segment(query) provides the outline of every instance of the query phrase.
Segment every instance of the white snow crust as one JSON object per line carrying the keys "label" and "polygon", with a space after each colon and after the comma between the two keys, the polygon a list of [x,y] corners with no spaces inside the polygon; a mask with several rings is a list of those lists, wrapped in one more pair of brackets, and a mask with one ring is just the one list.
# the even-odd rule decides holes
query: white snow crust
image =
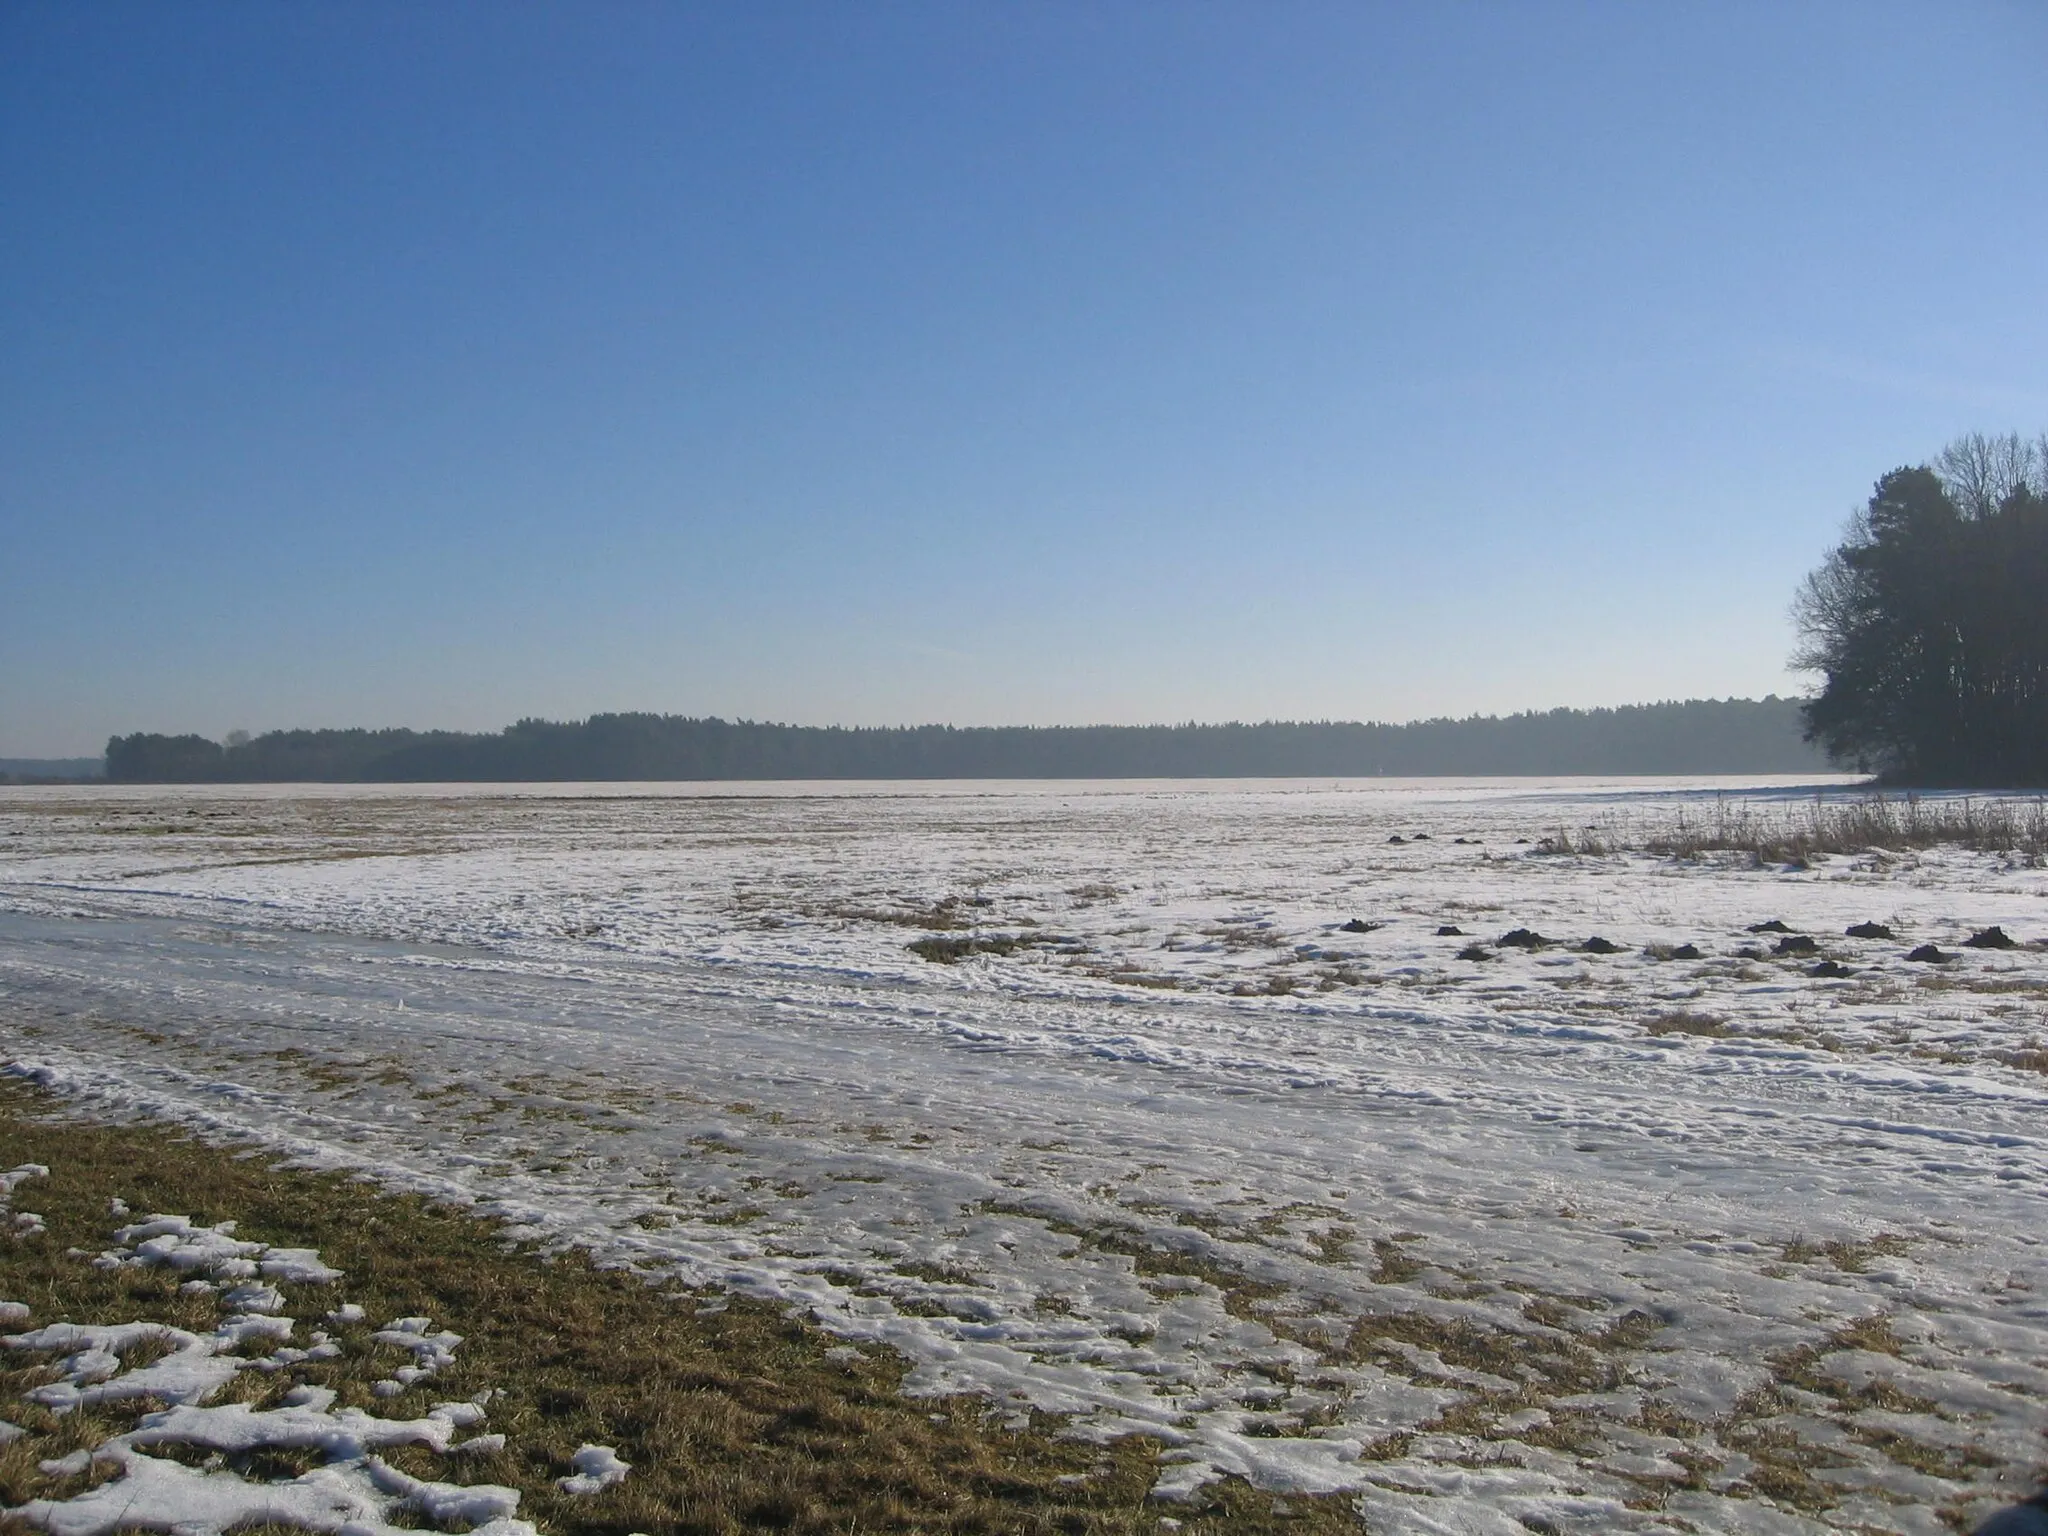
{"label": "white snow crust", "polygon": [[9,1513],[56,1536],[111,1536],[116,1531],[159,1530],[182,1536],[217,1536],[233,1527],[269,1522],[309,1531],[362,1536],[395,1536],[418,1527],[395,1525],[388,1517],[402,1507],[415,1510],[433,1522],[466,1527],[477,1536],[538,1536],[534,1525],[511,1517],[518,1492],[493,1485],[459,1486],[418,1481],[372,1456],[357,1464],[321,1466],[287,1482],[248,1482],[230,1472],[208,1472],[139,1453],[116,1441],[96,1454],[118,1468],[119,1476],[67,1500],[34,1499]]}
{"label": "white snow crust", "polygon": [[[148,1397],[172,1405],[143,1415],[132,1430],[38,1465],[48,1477],[78,1477],[100,1464],[112,1477],[69,1497],[30,1500],[5,1512],[57,1536],[110,1536],[119,1531],[158,1530],[181,1536],[216,1536],[251,1523],[270,1522],[345,1536],[382,1536],[412,1528],[393,1523],[400,1512],[422,1515],[433,1525],[503,1536],[538,1536],[533,1525],[513,1518],[520,1494],[498,1485],[457,1485],[413,1478],[379,1459],[377,1450],[415,1444],[444,1454],[456,1449],[453,1436],[485,1420],[479,1402],[442,1403],[415,1419],[384,1418],[352,1408],[335,1409],[336,1392],[306,1383],[289,1388],[274,1407],[206,1402],[242,1369],[276,1373],[337,1351],[320,1333],[312,1351],[283,1346],[296,1325],[290,1317],[242,1314],[229,1316],[209,1335],[152,1322],[86,1326],[62,1321],[0,1337],[10,1352],[56,1354],[57,1380],[31,1389],[25,1397],[61,1414],[92,1403]],[[310,1284],[329,1284],[342,1276],[310,1249],[272,1250],[233,1238],[234,1222],[204,1227],[183,1216],[151,1216],[114,1234],[120,1247],[96,1262],[216,1271],[276,1252]],[[229,1455],[272,1449],[315,1450],[325,1463],[294,1479],[262,1481],[225,1469],[195,1469],[150,1453],[169,1445]],[[169,1344],[169,1351],[146,1365],[129,1366],[122,1355],[139,1344]],[[405,1338],[429,1335],[430,1319],[408,1317],[393,1326]],[[28,1307],[0,1304],[0,1322],[27,1321]],[[269,1355],[235,1354],[254,1341],[278,1345]],[[235,1306],[238,1291],[271,1288],[242,1286],[220,1297],[222,1306]],[[445,1366],[454,1344],[436,1345]],[[24,1433],[10,1423],[0,1443]]]}
{"label": "white snow crust", "polygon": [[[37,1213],[11,1210],[13,1191],[23,1182],[32,1178],[47,1177],[49,1168],[40,1164],[24,1164],[0,1174],[0,1216],[5,1216],[5,1225],[0,1227],[0,1235],[18,1241],[36,1237],[46,1230],[43,1217]],[[10,1320],[3,1308],[18,1304],[0,1303],[0,1321]]]}
{"label": "white snow crust", "polygon": [[[981,1392],[1004,1414],[1065,1413],[1074,1434],[1158,1436],[1162,1498],[1235,1473],[1274,1491],[1345,1492],[1381,1530],[1933,1531],[2020,1490],[2043,1464],[2048,1382],[2048,870],[1966,849],[1818,857],[1801,869],[1708,858],[1538,852],[1560,830],[1625,849],[1681,814],[1799,815],[1813,784],[1329,781],[1298,783],[0,790],[0,1038],[16,1069],[103,1116],[162,1115],[478,1207],[526,1238],[804,1310],[851,1345],[901,1350],[914,1392]],[[1774,1499],[1755,1480],[1786,1443],[1818,1496]],[[1496,942],[1520,927],[1560,941],[1529,951]],[[1782,956],[1767,919],[1817,944]],[[2017,948],[1962,947],[1998,924]],[[1930,941],[1955,958],[1932,966],[1905,957]]]}
{"label": "white snow crust", "polygon": [[572,1474],[557,1480],[557,1486],[572,1496],[585,1497],[597,1494],[623,1481],[630,1470],[630,1464],[618,1458],[615,1448],[587,1443],[578,1449],[571,1458]]}

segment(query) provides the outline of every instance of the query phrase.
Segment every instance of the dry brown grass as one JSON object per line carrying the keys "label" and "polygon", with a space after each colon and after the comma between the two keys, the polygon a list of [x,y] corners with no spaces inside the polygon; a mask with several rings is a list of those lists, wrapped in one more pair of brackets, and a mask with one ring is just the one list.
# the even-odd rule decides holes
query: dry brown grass
{"label": "dry brown grass", "polygon": [[1646,1022],[1645,1029],[1652,1036],[1683,1034],[1707,1038],[1729,1038],[1738,1033],[1717,1017],[1680,1010],[1659,1015]]}
{"label": "dry brown grass", "polygon": [[971,929],[980,921],[980,910],[992,904],[987,898],[959,896],[955,893],[927,903],[892,895],[884,903],[849,901],[815,904],[805,909],[806,915],[816,918],[904,927],[943,932]]}
{"label": "dry brown grass", "polygon": [[2039,1044],[2031,1042],[2021,1048],[2006,1052],[1998,1058],[2006,1065],[2019,1069],[2048,1075],[2048,1048],[2043,1048]]}
{"label": "dry brown grass", "polygon": [[1647,839],[1647,851],[1686,859],[1717,851],[1744,853],[1759,863],[1804,865],[1814,854],[1858,854],[1875,850],[1896,851],[1952,845],[2012,856],[2035,868],[2048,864],[2048,799],[1923,800],[1916,796],[1890,797],[1879,794],[1833,804],[1818,798],[1800,811],[1770,812],[1742,802],[1716,801],[1711,816],[1700,818],[1681,807],[1671,827]]}
{"label": "dry brown grass", "polygon": [[1612,832],[1592,824],[1576,829],[1560,827],[1536,841],[1529,851],[1538,855],[1604,857],[1611,851],[1617,841]]}
{"label": "dry brown grass", "polygon": [[[14,1204],[47,1217],[45,1236],[0,1244],[0,1294],[29,1303],[34,1323],[151,1318],[210,1330],[216,1309],[154,1270],[96,1270],[64,1250],[107,1246],[113,1196],[136,1209],[240,1220],[243,1237],[317,1249],[347,1273],[338,1288],[287,1287],[287,1311],[306,1326],[342,1299],[362,1303],[373,1321],[422,1313],[465,1337],[453,1368],[391,1400],[368,1391],[399,1360],[360,1326],[341,1330],[342,1358],[267,1378],[247,1372],[235,1386],[264,1400],[300,1379],[336,1388],[342,1404],[411,1417],[432,1403],[502,1388],[486,1427],[509,1437],[505,1452],[447,1460],[415,1448],[394,1458],[410,1472],[455,1482],[500,1482],[523,1490],[522,1513],[552,1533],[843,1531],[1150,1533],[1169,1514],[1195,1532],[1356,1531],[1344,1500],[1273,1497],[1233,1480],[1205,1489],[1191,1506],[1149,1500],[1159,1446],[1136,1437],[1106,1449],[1056,1437],[1050,1420],[1022,1433],[997,1428],[978,1399],[908,1399],[900,1393],[904,1362],[877,1350],[857,1360],[827,1357],[835,1340],[773,1306],[721,1296],[722,1310],[699,1312],[706,1298],[594,1266],[574,1253],[550,1260],[509,1250],[494,1224],[408,1196],[383,1195],[345,1178],[286,1171],[158,1126],[105,1127],[48,1120],[56,1105],[18,1084],[0,1082],[0,1166],[43,1161],[53,1174],[21,1186]],[[29,1433],[0,1454],[0,1499],[79,1492],[86,1480],[46,1478],[36,1464],[129,1428],[134,1418],[110,1409],[56,1417],[15,1400],[47,1367],[1,1357],[0,1396]],[[568,1499],[552,1484],[585,1441],[614,1445],[635,1470],[624,1484],[592,1499]]]}

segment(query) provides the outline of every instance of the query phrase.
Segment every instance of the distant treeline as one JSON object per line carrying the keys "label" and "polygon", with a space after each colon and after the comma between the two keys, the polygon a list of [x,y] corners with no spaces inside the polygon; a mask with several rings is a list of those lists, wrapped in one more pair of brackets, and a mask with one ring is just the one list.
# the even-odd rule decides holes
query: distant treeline
{"label": "distant treeline", "polygon": [[32,759],[0,758],[0,784],[60,784],[94,780],[102,777],[104,764],[99,758]]}
{"label": "distant treeline", "polygon": [[199,736],[129,735],[108,742],[107,777],[116,782],[457,782],[809,779],[1297,777],[1805,773],[1825,770],[1824,757],[1803,740],[1798,701],[1771,696],[1761,700],[1706,700],[1389,724],[1320,722],[1157,726],[841,728],[797,726],[637,713],[598,715],[581,722],[522,721],[496,734],[349,729],[277,731],[225,746]]}

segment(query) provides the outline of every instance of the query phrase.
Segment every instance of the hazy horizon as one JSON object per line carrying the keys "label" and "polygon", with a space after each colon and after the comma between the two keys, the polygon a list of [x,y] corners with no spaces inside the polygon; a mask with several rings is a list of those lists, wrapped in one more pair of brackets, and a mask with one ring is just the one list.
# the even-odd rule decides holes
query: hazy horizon
{"label": "hazy horizon", "polygon": [[[1024,729],[1071,730],[1258,727],[1296,725],[1356,725],[1402,729],[1441,723],[1547,715],[1569,710],[1588,713],[1644,709],[1673,704],[1766,702],[1773,698],[1793,698],[1790,693],[1745,697],[1730,695],[1720,699],[1649,699],[1600,704],[1535,706],[1507,711],[1424,714],[1401,719],[1285,719],[1274,717],[1205,720],[1086,720],[1027,722],[1008,720],[964,721],[907,720],[866,722],[773,720],[757,715],[694,716],[752,725],[808,730],[872,730],[899,731],[924,729],[981,730]],[[477,727],[450,727],[435,722],[393,721],[295,722],[281,725],[233,726],[211,732],[195,727],[166,730],[163,734],[196,734],[220,743],[236,732],[258,737],[272,732],[350,730],[463,731],[488,735],[518,722],[506,720]],[[69,761],[102,758],[106,742],[97,748],[75,752],[0,752],[0,762]],[[540,719],[553,723],[576,723],[602,713],[682,715],[679,711],[662,712],[627,709],[615,711],[588,711],[559,717],[521,716],[520,720]]]}
{"label": "hazy horizon", "polygon": [[2048,156],[2039,84],[2048,11],[2015,3],[1730,8],[960,5],[163,7],[18,3],[0,13],[0,536],[0,756],[87,756],[114,734],[408,721],[460,730],[626,709],[816,724],[1389,720],[1791,693],[1789,601],[1880,475],[1968,431],[2037,433],[2048,419],[2037,261],[2048,210],[2025,195]]}

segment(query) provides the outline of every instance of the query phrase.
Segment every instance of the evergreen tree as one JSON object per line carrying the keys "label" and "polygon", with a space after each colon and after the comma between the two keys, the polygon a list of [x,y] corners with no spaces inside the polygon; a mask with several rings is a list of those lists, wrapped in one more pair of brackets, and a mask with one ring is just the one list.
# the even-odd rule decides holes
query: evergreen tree
{"label": "evergreen tree", "polygon": [[1838,762],[1876,770],[1892,782],[1933,786],[2012,786],[2048,784],[2048,442],[1970,437],[1949,446],[1932,467],[1901,468],[1881,478],[1867,506],[1853,517],[1843,541],[1808,578],[1794,606],[1802,641],[1794,665],[1823,673],[1824,687],[1805,709],[1807,734]]}

